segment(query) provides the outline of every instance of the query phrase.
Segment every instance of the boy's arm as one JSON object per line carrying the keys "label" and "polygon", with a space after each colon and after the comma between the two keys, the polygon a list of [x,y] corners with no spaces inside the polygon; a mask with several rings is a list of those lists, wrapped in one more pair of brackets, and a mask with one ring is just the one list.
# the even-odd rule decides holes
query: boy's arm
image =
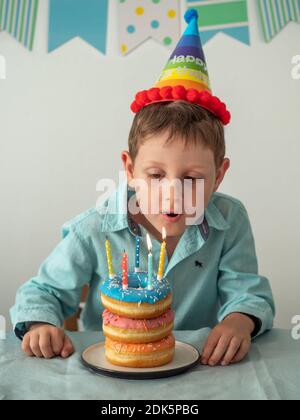
{"label": "boy's arm", "polygon": [[10,312],[16,335],[21,339],[28,330],[28,326],[33,322],[47,323],[58,327],[62,326],[65,319],[76,313],[80,300],[82,287],[90,281],[95,265],[94,258],[83,237],[76,229],[76,227],[68,226],[63,227],[63,239],[44,262],[39,269],[38,275],[27,282],[18,290],[15,303]]}
{"label": "boy's arm", "polygon": [[[233,313],[240,313],[248,315],[252,318],[256,326],[254,335],[258,335],[272,328],[275,311],[275,307],[272,292],[267,278],[258,275],[258,267],[254,240],[248,215],[245,207],[241,204],[238,208],[233,221],[230,231],[225,241],[222,255],[219,267],[218,287],[221,306],[219,313],[219,322],[223,321],[227,316]],[[255,323],[255,317],[259,321]]]}

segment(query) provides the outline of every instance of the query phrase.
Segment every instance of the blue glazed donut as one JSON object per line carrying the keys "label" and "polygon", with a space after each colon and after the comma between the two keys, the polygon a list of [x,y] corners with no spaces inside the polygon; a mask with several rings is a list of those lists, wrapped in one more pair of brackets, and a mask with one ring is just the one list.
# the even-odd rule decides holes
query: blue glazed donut
{"label": "blue glazed donut", "polygon": [[114,279],[108,279],[101,284],[100,289],[101,293],[111,299],[122,302],[143,304],[144,303],[153,305],[165,299],[171,292],[171,288],[168,280],[165,278],[160,281],[154,276],[152,283],[153,287],[153,290],[148,290],[147,286],[148,276],[148,272],[128,272],[128,289],[123,290],[122,283],[122,273],[117,274]]}

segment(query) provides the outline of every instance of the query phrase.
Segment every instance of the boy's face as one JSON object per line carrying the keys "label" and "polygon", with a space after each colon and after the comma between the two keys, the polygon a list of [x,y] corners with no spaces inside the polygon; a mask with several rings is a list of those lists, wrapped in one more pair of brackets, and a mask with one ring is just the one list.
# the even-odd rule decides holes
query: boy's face
{"label": "boy's face", "polygon": [[[179,138],[167,144],[168,132],[148,138],[144,144],[140,146],[134,164],[128,152],[122,152],[122,158],[129,182],[139,180],[137,195],[138,203],[146,197],[148,204],[147,209],[141,207],[141,211],[149,223],[160,233],[165,226],[168,237],[177,237],[183,234],[187,226],[187,220],[192,215],[185,212],[184,197],[184,180],[190,180],[192,204],[195,207],[200,205],[196,201],[196,191],[197,179],[204,180],[204,193],[201,198],[203,210],[207,206],[213,193],[218,189],[230,164],[229,160],[225,159],[220,168],[216,169],[213,152],[199,143],[195,145],[191,144],[186,148],[184,142]],[[169,188],[156,187],[159,181],[168,181]],[[183,185],[181,190],[171,186],[176,179],[174,185]],[[177,217],[165,215],[171,211],[178,215]]]}

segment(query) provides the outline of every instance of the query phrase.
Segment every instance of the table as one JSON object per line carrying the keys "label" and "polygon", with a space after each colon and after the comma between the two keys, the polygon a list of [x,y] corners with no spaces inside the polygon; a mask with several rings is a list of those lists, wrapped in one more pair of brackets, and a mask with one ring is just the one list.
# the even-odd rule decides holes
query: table
{"label": "table", "polygon": [[[293,340],[290,331],[276,329],[253,341],[251,352],[241,364],[225,367],[209,367],[200,365],[190,371],[178,376],[169,378],[152,380],[127,380],[95,375],[85,368],[80,361],[81,352],[87,347],[104,339],[101,332],[68,333],[76,348],[76,353],[67,360],[57,359],[46,360],[26,357],[21,351],[20,342],[12,333],[8,333],[6,340],[0,340],[0,400],[10,399],[72,399],[109,400],[119,399],[126,400],[162,399],[177,400],[230,399],[263,400],[300,399],[300,340]],[[192,344],[201,351],[209,330],[198,330],[196,331],[179,331],[174,333],[177,339]]]}

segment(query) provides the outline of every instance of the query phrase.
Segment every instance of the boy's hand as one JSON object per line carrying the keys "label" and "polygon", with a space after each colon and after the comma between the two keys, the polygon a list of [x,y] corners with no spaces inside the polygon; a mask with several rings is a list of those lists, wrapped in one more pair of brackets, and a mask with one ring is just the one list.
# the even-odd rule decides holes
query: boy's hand
{"label": "boy's hand", "polygon": [[30,357],[35,356],[40,358],[44,358],[49,359],[58,356],[65,358],[69,357],[74,351],[73,345],[71,341],[62,328],[58,328],[48,324],[40,323],[32,325],[29,331],[23,338],[22,347],[23,351]]}
{"label": "boy's hand", "polygon": [[238,313],[233,313],[225,319],[216,327],[212,331],[208,338],[203,351],[201,362],[205,365],[215,366],[215,365],[220,364],[224,366],[234,363],[240,362],[249,352],[251,345],[251,335],[255,327],[254,323],[248,316]]}

